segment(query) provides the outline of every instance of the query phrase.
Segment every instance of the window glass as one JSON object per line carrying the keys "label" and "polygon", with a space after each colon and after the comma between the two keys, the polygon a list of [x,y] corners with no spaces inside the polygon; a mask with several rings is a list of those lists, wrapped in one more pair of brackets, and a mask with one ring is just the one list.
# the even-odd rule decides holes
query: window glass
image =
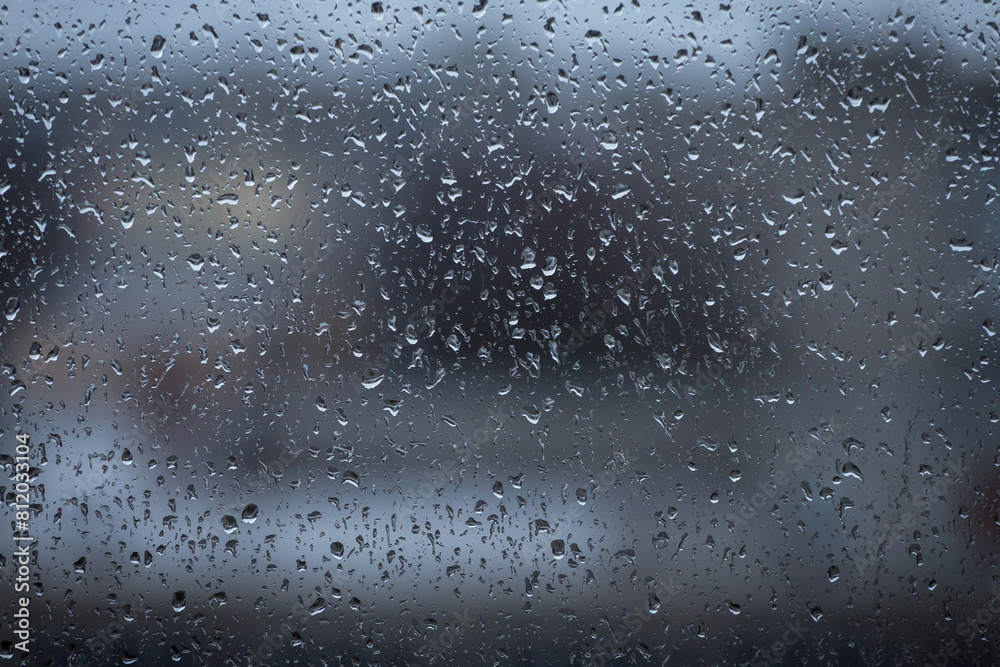
{"label": "window glass", "polygon": [[10,538],[0,558],[0,655],[18,664],[278,665],[991,664],[1000,660],[997,302],[998,19],[993,5],[974,2],[691,3],[474,0],[437,5],[384,2],[11,3],[0,9],[1,264],[4,316],[0,323],[0,484]]}

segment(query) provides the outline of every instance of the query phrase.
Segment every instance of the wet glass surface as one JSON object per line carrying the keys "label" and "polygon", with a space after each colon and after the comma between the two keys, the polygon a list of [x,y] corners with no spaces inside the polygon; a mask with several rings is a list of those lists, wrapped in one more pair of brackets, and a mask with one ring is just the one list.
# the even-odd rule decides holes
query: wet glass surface
{"label": "wet glass surface", "polygon": [[[6,503],[0,571],[1,657],[23,665],[274,665],[993,664],[1000,659],[1000,513],[996,317],[999,22],[994,4],[905,2],[750,4],[524,2],[475,1],[441,5],[324,2],[5,5],[1,10],[0,190],[4,319],[0,320],[0,490]],[[21,595],[30,600],[30,654],[17,636]],[[33,537],[21,592],[17,535]]]}

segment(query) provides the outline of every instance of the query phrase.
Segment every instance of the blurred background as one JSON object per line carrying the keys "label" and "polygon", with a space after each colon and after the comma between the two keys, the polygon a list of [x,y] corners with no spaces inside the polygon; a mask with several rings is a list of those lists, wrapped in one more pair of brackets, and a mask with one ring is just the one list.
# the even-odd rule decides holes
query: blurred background
{"label": "blurred background", "polygon": [[[0,485],[13,531],[15,433],[31,437],[34,489],[33,652],[25,658],[4,629],[0,656],[18,665],[244,665],[993,664],[1000,659],[1000,493],[996,369],[998,87],[1000,28],[991,2],[682,3],[458,2],[445,6],[305,1],[290,3],[48,3],[0,8],[2,283]],[[0,554],[0,614],[13,627],[13,546]]]}

